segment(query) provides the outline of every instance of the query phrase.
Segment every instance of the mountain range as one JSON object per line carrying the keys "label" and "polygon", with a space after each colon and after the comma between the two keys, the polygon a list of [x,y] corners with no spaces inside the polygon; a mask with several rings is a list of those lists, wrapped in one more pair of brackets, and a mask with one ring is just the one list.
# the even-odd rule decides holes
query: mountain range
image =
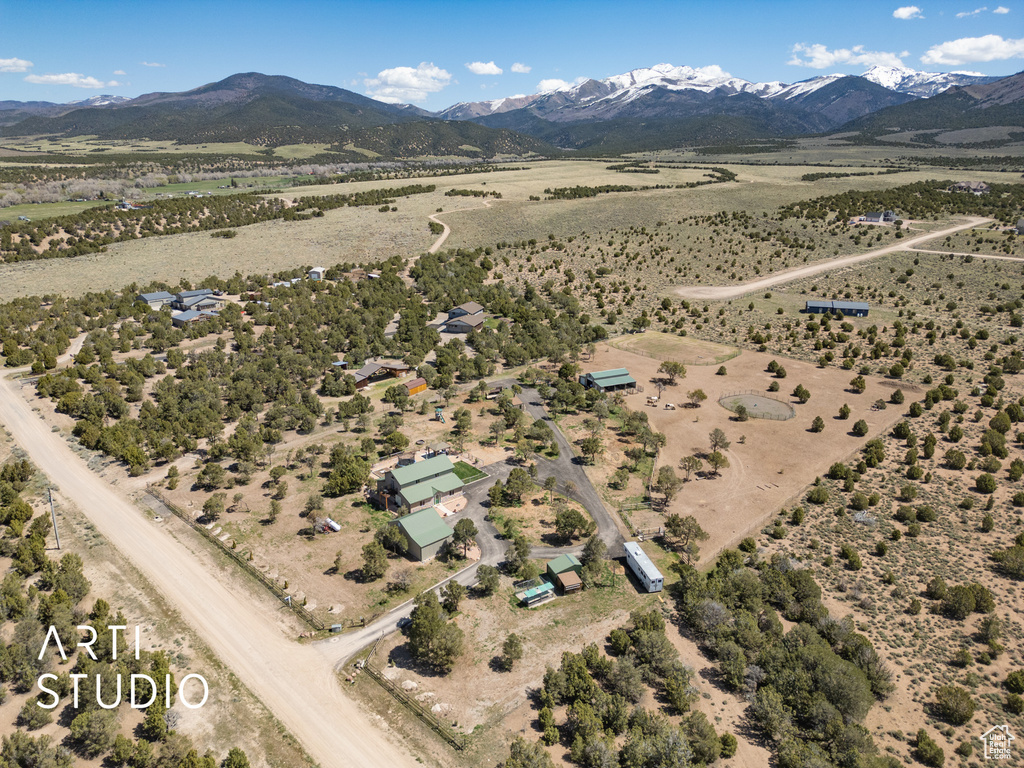
{"label": "mountain range", "polygon": [[876,133],[884,128],[910,129],[991,125],[1023,126],[1020,75],[999,79],[968,72],[930,73],[895,67],[873,67],[860,76],[825,75],[795,83],[753,82],[734,77],[715,66],[699,68],[661,64],[602,79],[587,79],[541,93],[454,105],[435,114],[403,104],[387,104],[338,87],[310,84],[288,77],[243,73],[181,93],[148,93],[133,99],[106,95],[62,105],[45,102],[0,102],[0,131],[5,135],[96,135],[102,139],[151,139],[195,143],[242,141],[267,147],[306,142],[330,143],[333,150],[352,153],[356,147],[389,157],[447,154],[482,156],[501,154],[556,153],[558,149],[607,153],[707,143],[724,143],[853,129]]}

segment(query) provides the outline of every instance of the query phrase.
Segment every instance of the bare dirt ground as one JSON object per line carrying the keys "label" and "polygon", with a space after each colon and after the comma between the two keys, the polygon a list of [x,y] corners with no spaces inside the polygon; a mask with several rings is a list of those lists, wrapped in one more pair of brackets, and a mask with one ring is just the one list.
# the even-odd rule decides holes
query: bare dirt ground
{"label": "bare dirt ground", "polygon": [[189,552],[77,459],[60,435],[51,431],[21,398],[18,383],[6,378],[0,381],[0,419],[36,465],[51,478],[66,498],[73,499],[98,529],[149,580],[226,665],[284,724],[317,761],[332,766],[338,754],[347,755],[353,764],[369,766],[416,765],[407,751],[386,738],[367,741],[365,734],[382,731],[382,722],[374,723],[342,694],[332,666],[316,649],[294,645],[282,632],[280,611],[267,600],[230,587],[211,573],[195,555]]}
{"label": "bare dirt ground", "polygon": [[[671,513],[695,516],[711,538],[702,548],[702,562],[708,562],[723,548],[734,545],[764,524],[780,507],[803,504],[802,489],[838,461],[857,451],[868,439],[879,436],[901,417],[901,409],[872,410],[872,403],[881,398],[887,399],[894,389],[882,386],[880,379],[868,379],[867,391],[858,395],[846,389],[856,372],[831,367],[823,369],[811,364],[746,350],[725,364],[727,376],[716,376],[717,366],[688,366],[686,377],[665,391],[657,407],[646,406],[646,397],[656,393],[650,381],[662,375],[657,373],[660,361],[601,344],[593,361],[584,366],[585,371],[626,367],[646,391],[625,397],[627,407],[647,413],[652,428],[667,435],[667,444],[660,454],[658,463],[676,467],[683,456],[708,451],[708,434],[720,427],[732,443],[726,453],[731,465],[717,478],[692,478],[666,508],[657,512],[656,519]],[[717,401],[722,395],[742,390],[766,391],[770,383],[777,380],[766,369],[771,359],[776,359],[786,367],[788,377],[780,381],[780,395],[793,402],[797,417],[787,421],[751,420],[739,424]],[[619,465],[628,464],[623,453],[632,443],[609,432],[604,436],[605,452],[597,466],[586,468],[596,487],[607,490],[607,478]],[[664,402],[685,403],[687,391],[701,388],[709,397],[700,408],[664,409]],[[803,406],[788,394],[800,383],[813,394]],[[870,426],[868,436],[862,439],[849,433],[854,423],[861,418]],[[809,431],[813,418],[820,415],[827,423],[824,431],[816,434]],[[845,402],[852,408],[849,420],[837,419],[838,408]]]}
{"label": "bare dirt ground", "polygon": [[991,220],[980,217],[970,217],[966,222],[865,253],[847,256],[776,273],[764,278],[731,286],[683,286],[675,289],[674,294],[689,299],[733,299],[750,293],[764,290],[780,284],[841,268],[888,254],[909,249],[916,245],[974,227]]}

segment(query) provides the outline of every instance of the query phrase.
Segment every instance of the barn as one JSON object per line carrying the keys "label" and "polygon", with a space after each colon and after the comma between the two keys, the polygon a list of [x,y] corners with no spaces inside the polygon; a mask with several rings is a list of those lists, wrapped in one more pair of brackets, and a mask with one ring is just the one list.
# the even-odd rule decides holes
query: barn
{"label": "barn", "polygon": [[588,389],[596,389],[601,392],[610,392],[635,389],[638,384],[625,368],[586,373],[580,376],[578,380],[581,385]]}
{"label": "barn", "polygon": [[433,507],[428,507],[421,510],[397,519],[395,523],[401,529],[407,540],[409,548],[409,554],[418,561],[423,561],[431,559],[437,555],[443,546],[452,536],[453,532]]}

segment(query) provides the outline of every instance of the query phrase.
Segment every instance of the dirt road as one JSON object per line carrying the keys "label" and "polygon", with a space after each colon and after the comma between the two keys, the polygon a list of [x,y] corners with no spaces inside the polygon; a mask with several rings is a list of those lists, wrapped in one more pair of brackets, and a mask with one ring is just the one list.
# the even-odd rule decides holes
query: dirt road
{"label": "dirt road", "polygon": [[252,595],[234,593],[205,568],[199,559],[83,464],[59,433],[52,432],[21,395],[19,382],[4,378],[0,380],[0,420],[40,470],[47,474],[65,498],[73,500],[96,526],[99,532],[141,571],[218,656],[272,712],[322,766],[376,767],[417,766],[416,759],[388,740],[387,736],[342,692],[330,660],[315,648],[297,645],[274,628],[265,605],[255,604]]}
{"label": "dirt road", "polygon": [[[451,232],[449,225],[437,218],[437,213],[427,217],[432,221],[443,226],[443,230],[433,245],[428,249],[428,253],[433,254],[437,252],[448,238]],[[481,208],[490,208],[493,200],[483,199]],[[473,209],[457,209],[460,210],[475,210]]]}
{"label": "dirt road", "polygon": [[822,261],[804,266],[778,272],[757,280],[730,286],[681,286],[673,289],[674,294],[687,299],[731,299],[767,289],[783,283],[848,266],[895,252],[910,250],[916,245],[991,221],[991,219],[979,217],[970,217],[966,222],[943,230],[902,240],[898,243],[869,252]]}

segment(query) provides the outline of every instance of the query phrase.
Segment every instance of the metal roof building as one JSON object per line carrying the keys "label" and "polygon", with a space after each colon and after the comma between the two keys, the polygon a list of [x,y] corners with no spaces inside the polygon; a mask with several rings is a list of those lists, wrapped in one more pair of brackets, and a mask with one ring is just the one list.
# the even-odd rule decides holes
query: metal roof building
{"label": "metal roof building", "polygon": [[389,470],[380,484],[380,491],[393,496],[400,506],[405,505],[412,509],[433,505],[460,494],[464,484],[455,472],[453,464],[447,455],[443,454]]}
{"label": "metal roof building", "polygon": [[648,592],[662,592],[664,580],[663,576],[639,545],[635,542],[625,542],[624,547],[627,564]]}
{"label": "metal roof building", "polygon": [[430,559],[436,556],[443,545],[453,534],[453,530],[446,524],[435,509],[429,507],[400,518],[395,521],[405,535],[409,545],[409,552],[416,559],[421,561]]}
{"label": "metal roof building", "polygon": [[841,301],[819,300],[805,301],[805,311],[808,313],[823,314],[840,313],[846,316],[864,317],[868,316],[869,310],[869,304],[865,302]]}
{"label": "metal roof building", "polygon": [[625,368],[586,373],[579,377],[579,383],[586,388],[595,388],[602,392],[616,391],[626,389],[635,388],[637,383]]}

